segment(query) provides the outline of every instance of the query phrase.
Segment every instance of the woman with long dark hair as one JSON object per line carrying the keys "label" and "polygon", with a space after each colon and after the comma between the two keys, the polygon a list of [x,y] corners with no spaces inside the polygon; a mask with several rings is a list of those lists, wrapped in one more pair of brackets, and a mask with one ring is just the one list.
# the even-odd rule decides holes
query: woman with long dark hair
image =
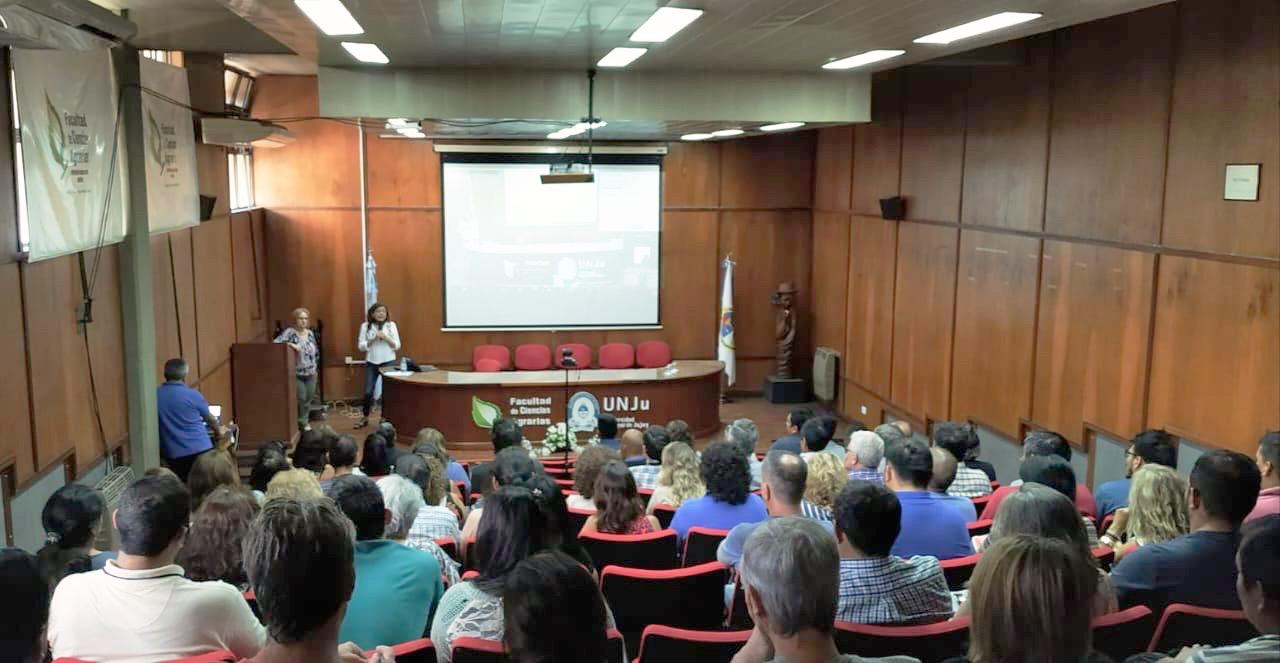
{"label": "woman with long dark hair", "polygon": [[367,427],[377,385],[381,377],[381,369],[393,364],[401,344],[396,323],[390,319],[387,307],[380,302],[375,302],[368,308],[366,320],[360,327],[357,343],[358,349],[366,353],[364,392],[361,420],[355,428]]}
{"label": "woman with long dark hair", "polygon": [[588,518],[582,532],[599,532],[609,534],[646,534],[662,529],[656,516],[646,515],[644,502],[639,498],[634,477],[622,461],[610,461],[600,470],[594,486],[593,499],[598,512]]}
{"label": "woman with long dark hair", "polygon": [[242,591],[248,589],[248,580],[242,563],[241,542],[247,536],[250,525],[259,510],[258,502],[250,492],[242,487],[224,485],[214,489],[203,499],[199,508],[193,512],[187,537],[176,561],[184,570],[186,577],[198,581],[219,580],[230,584]]}
{"label": "woman with long dark hair", "polygon": [[37,552],[37,561],[43,574],[49,583],[50,591],[67,575],[102,568],[108,558],[114,557],[113,553],[100,553],[92,548],[105,508],[105,501],[99,492],[81,484],[72,483],[59,488],[47,501],[42,511],[42,524],[46,534],[45,545]]}

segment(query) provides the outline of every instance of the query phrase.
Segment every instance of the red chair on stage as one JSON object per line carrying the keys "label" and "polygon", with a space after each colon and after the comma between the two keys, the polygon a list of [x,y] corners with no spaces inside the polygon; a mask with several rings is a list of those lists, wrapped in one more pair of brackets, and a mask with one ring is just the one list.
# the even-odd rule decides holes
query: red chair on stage
{"label": "red chair on stage", "polygon": [[475,361],[473,367],[475,372],[491,373],[496,372],[500,372],[503,370],[498,360],[487,358],[482,358]]}
{"label": "red chair on stage", "polygon": [[672,359],[670,347],[665,341],[646,341],[638,344],[636,348],[636,362],[640,368],[659,368],[671,363]]}
{"label": "red chair on stage", "polygon": [[607,343],[599,348],[599,364],[601,368],[610,369],[629,369],[635,365],[635,350],[633,346],[627,343]]}
{"label": "red chair on stage", "polygon": [[1092,627],[1094,648],[1116,661],[1122,661],[1131,656],[1145,651],[1152,637],[1155,626],[1155,616],[1149,608],[1140,605],[1093,619]]}
{"label": "red chair on stage", "polygon": [[600,575],[602,593],[613,612],[618,629],[624,635],[628,651],[639,651],[641,633],[647,626],[658,624],[690,629],[711,630],[720,628],[725,618],[724,587],[729,569],[717,561],[694,567],[660,571],[611,566],[605,567]]}
{"label": "red chair on stage", "polygon": [[557,346],[554,355],[556,367],[561,369],[566,368],[563,364],[564,350],[568,349],[576,362],[576,366],[570,368],[583,369],[590,368],[592,363],[592,351],[590,346],[580,343],[565,343]]}
{"label": "red chair on stage", "polygon": [[579,541],[598,568],[613,565],[635,569],[672,569],[679,566],[678,552],[677,548],[678,536],[675,530],[666,529],[658,532],[634,535],[622,535],[593,532],[579,534]]}
{"label": "red chair on stage", "polygon": [[[483,371],[481,362],[484,360],[490,360],[497,363],[498,371],[511,369],[511,352],[506,346],[498,345],[481,345],[473,348],[473,369],[477,371]],[[493,366],[489,362],[484,366]]]}
{"label": "red chair on stage", "polygon": [[973,555],[941,561],[940,564],[944,572],[949,588],[953,591],[964,589],[966,584],[970,579],[981,556],[979,553]]}
{"label": "red chair on stage", "polygon": [[1258,631],[1247,619],[1243,611],[1210,608],[1176,603],[1166,607],[1148,647],[1150,652],[1171,652],[1175,654],[1183,647],[1194,645],[1222,646],[1235,645],[1258,636]]}
{"label": "red chair on stage", "polygon": [[844,654],[854,654],[864,657],[881,657],[899,655],[914,657],[927,663],[966,655],[970,617],[959,617],[947,621],[926,625],[902,626],[878,626],[836,622],[835,637],[837,649]]}
{"label": "red chair on stage", "polygon": [[729,663],[750,637],[751,630],[727,631],[702,631],[683,629],[660,625],[651,625],[643,630],[637,663],[670,663],[676,661],[697,661],[701,663]]}
{"label": "red chair on stage", "polygon": [[536,344],[524,344],[517,347],[515,351],[515,366],[517,370],[546,370],[552,367],[551,351],[546,345]]}

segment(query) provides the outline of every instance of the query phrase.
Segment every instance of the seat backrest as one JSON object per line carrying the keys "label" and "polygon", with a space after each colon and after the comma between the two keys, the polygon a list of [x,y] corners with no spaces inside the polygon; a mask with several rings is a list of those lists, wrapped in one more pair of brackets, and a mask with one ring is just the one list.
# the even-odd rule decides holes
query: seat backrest
{"label": "seat backrest", "polygon": [[[434,645],[430,639],[424,638],[402,643],[391,647],[397,663],[436,663],[436,654]],[[366,652],[366,655],[371,655],[375,652]]]}
{"label": "seat backrest", "polygon": [[1197,644],[1213,646],[1234,645],[1258,636],[1258,631],[1247,619],[1243,611],[1218,609],[1175,603],[1166,607],[1149,645],[1148,651],[1166,652],[1179,650],[1183,647]]}
{"label": "seat backrest", "polygon": [[599,348],[599,364],[601,368],[612,369],[629,369],[635,365],[635,349],[630,343],[606,343]]}
{"label": "seat backrest", "polygon": [[462,637],[452,640],[452,662],[457,663],[504,663],[509,660],[502,642],[469,637]]}
{"label": "seat backrest", "polygon": [[611,566],[604,567],[600,577],[602,592],[613,613],[617,627],[625,638],[628,652],[638,651],[641,632],[650,625],[657,624],[691,629],[712,630],[720,627],[724,619],[724,591],[728,570],[724,565],[713,562],[700,566],[660,571]]}
{"label": "seat backrest", "polygon": [[1110,513],[1104,516],[1097,530],[1099,537],[1107,532],[1114,521],[1114,513]]}
{"label": "seat backrest", "polygon": [[229,651],[224,650],[221,650],[199,655],[177,659],[174,660],[170,663],[218,663],[236,661],[238,660],[235,654]]}
{"label": "seat backrest", "polygon": [[700,663],[729,663],[750,637],[751,630],[727,631],[699,631],[652,624],[643,630],[638,660],[639,663],[670,663],[678,661],[696,661]]}
{"label": "seat backrest", "polygon": [[1152,637],[1156,623],[1154,613],[1145,606],[1134,606],[1125,610],[1112,613],[1094,619],[1092,628],[1094,649],[1117,661],[1122,661],[1131,656],[1145,651]]}
{"label": "seat backrest", "polygon": [[677,550],[678,536],[675,530],[666,529],[658,532],[636,535],[619,535],[594,532],[580,534],[579,539],[598,569],[610,565],[615,565],[638,569],[672,569],[678,566]]}
{"label": "seat backrest", "polygon": [[1092,553],[1096,561],[1104,571],[1110,571],[1115,559],[1115,551],[1111,547],[1103,545],[1092,549]]}
{"label": "seat backrest", "polygon": [[980,557],[980,553],[969,556],[940,561],[940,563],[949,586],[952,591],[958,591],[964,588],[971,577]]}
{"label": "seat backrest", "polygon": [[515,367],[519,370],[545,370],[551,368],[551,351],[546,345],[538,344],[524,344],[517,347],[515,351]]}
{"label": "seat backrest", "polygon": [[442,537],[434,540],[435,544],[441,548],[452,559],[461,563],[462,559],[458,547],[457,542],[451,537]]}
{"label": "seat backrest", "polygon": [[991,500],[991,495],[986,495],[984,496],[974,497],[970,498],[974,506],[977,513],[981,514],[985,507]]}
{"label": "seat backrest", "polygon": [[745,591],[740,578],[736,578],[734,585],[734,591],[729,609],[728,622],[729,629],[745,629],[749,630],[754,628],[754,620],[750,615],[746,603]]}
{"label": "seat backrest", "polygon": [[993,519],[986,519],[984,520],[979,520],[967,523],[968,532],[970,537],[988,534],[993,524]]}
{"label": "seat backrest", "polygon": [[728,535],[728,530],[724,530],[699,527],[691,527],[687,533],[682,558],[684,566],[693,566],[717,560],[717,551],[720,544]]}
{"label": "seat backrest", "polygon": [[670,347],[665,341],[644,341],[636,346],[636,364],[643,368],[656,368],[665,366],[670,363],[672,359]]}
{"label": "seat backrest", "polygon": [[875,626],[836,621],[835,639],[838,650],[844,654],[854,654],[864,657],[879,657],[901,655],[915,657],[926,663],[936,662],[966,655],[970,617],[958,617],[947,621],[926,625],[904,626]]}
{"label": "seat backrest", "polygon": [[486,373],[500,372],[503,370],[501,364],[497,359],[487,358],[480,358],[473,363],[473,368],[475,372]]}
{"label": "seat backrest", "polygon": [[570,532],[576,534],[580,532],[588,519],[596,512],[593,511],[573,508],[569,508],[568,512]]}
{"label": "seat backrest", "polygon": [[669,528],[674,517],[677,508],[665,503],[655,504],[653,515],[656,517],[663,528]]}
{"label": "seat backrest", "polygon": [[579,343],[565,343],[557,346],[553,357],[557,368],[565,368],[562,362],[563,354],[564,349],[569,349],[576,362],[575,369],[586,369],[591,367],[592,361],[592,351],[589,345]]}
{"label": "seat backrest", "polygon": [[508,370],[511,366],[511,352],[506,346],[500,345],[478,345],[473,350],[473,368],[479,370],[479,361],[483,359],[490,359],[498,362],[499,370]]}

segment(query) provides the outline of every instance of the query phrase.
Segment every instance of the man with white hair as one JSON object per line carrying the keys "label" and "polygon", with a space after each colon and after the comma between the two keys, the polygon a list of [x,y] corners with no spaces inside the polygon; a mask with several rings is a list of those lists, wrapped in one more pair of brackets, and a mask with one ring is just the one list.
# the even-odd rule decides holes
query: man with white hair
{"label": "man with white hair", "polygon": [[838,652],[833,637],[839,590],[839,555],[834,538],[818,522],[794,516],[772,519],[757,527],[746,542],[739,568],[749,613],[755,624],[749,640],[733,659],[734,663],[761,663],[765,661],[820,661],[836,663],[859,663],[865,661],[877,661],[887,663],[918,663],[917,659],[906,657],[866,658]]}
{"label": "man with white hair", "polygon": [[751,419],[741,418],[732,422],[726,429],[724,434],[725,440],[735,445],[748,459],[752,479],[751,490],[758,490],[761,485],[762,463],[756,456],[755,448],[759,437],[759,431],[757,426]]}
{"label": "man with white hair", "polygon": [[[397,473],[383,477],[376,482],[383,499],[388,518],[384,536],[389,540],[430,554],[439,566],[445,587],[451,586],[459,581],[459,565],[431,538],[415,537],[421,516],[428,507],[423,490],[418,483],[404,475]],[[412,454],[404,457],[422,461],[421,457]],[[404,464],[403,460],[396,468],[398,473]]]}
{"label": "man with white hair", "polygon": [[855,431],[850,437],[847,452],[845,458],[845,467],[851,480],[863,480],[875,483],[883,483],[883,475],[879,468],[884,456],[885,442],[879,435],[872,431]]}

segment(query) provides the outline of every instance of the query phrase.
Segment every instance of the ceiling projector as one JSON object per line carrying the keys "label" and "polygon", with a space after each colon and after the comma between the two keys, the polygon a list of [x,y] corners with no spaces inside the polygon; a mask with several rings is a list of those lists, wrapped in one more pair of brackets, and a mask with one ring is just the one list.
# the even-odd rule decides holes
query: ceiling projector
{"label": "ceiling projector", "polygon": [[541,175],[541,184],[565,184],[594,183],[594,176],[587,165],[581,164],[567,163],[563,164],[551,164],[549,173]]}

